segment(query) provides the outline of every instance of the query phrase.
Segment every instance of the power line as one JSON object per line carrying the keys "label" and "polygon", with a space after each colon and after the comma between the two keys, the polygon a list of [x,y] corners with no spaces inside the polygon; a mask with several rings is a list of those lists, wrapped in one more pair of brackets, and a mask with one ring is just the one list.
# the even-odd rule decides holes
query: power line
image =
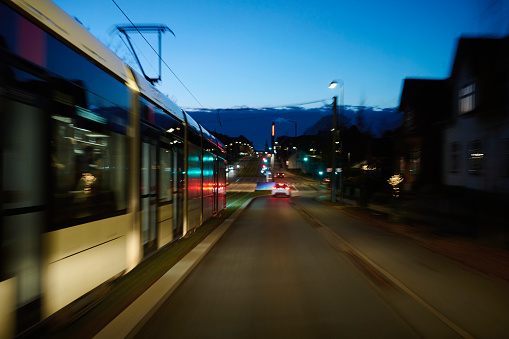
{"label": "power line", "polygon": [[[265,106],[257,109],[262,109],[279,108],[283,108],[309,105],[310,104],[318,103],[323,102],[321,103],[326,103],[327,100],[331,100],[329,99],[319,99],[321,100],[316,100],[302,103],[294,104],[283,105],[273,106]],[[258,108],[254,108],[252,109],[256,109]]]}
{"label": "power line", "polygon": [[[245,107],[237,108],[214,109],[209,111],[216,111],[219,118],[219,111],[239,111],[246,110],[244,111],[253,110],[257,110],[255,111],[261,110],[279,108],[290,108],[298,106],[302,106],[315,103],[326,103],[328,99],[320,99],[322,100],[317,100],[296,104],[289,105],[271,106],[267,106],[256,108]],[[257,116],[249,116],[247,117],[240,115],[238,117],[227,119],[223,119],[223,121],[231,122],[235,122],[245,120],[265,119],[270,116],[275,114],[271,110],[266,112],[257,112]],[[295,114],[295,112],[291,111],[285,112],[278,112],[278,115]],[[191,110],[190,112],[191,116],[193,113]],[[321,107],[316,109],[322,109]]]}
{"label": "power line", "polygon": [[[323,99],[317,100],[301,103],[290,104],[284,105],[269,106],[249,107],[240,107],[234,108],[236,107],[228,108],[223,108],[209,109],[211,110],[215,110],[215,111],[219,110],[223,111],[234,110],[261,110],[270,109],[285,108],[289,108],[308,105],[316,103],[324,103],[326,104],[328,100],[330,100],[328,97],[327,99]],[[207,109],[209,108],[205,108],[203,109]]]}
{"label": "power line", "polygon": [[185,85],[176,74],[169,66],[161,57],[159,54],[152,46],[144,36],[126,14],[115,1],[116,0],[112,0],[112,1],[126,18],[142,37],[158,57],[163,63],[170,71],[180,83],[194,99],[203,109],[204,107],[192,93]]}

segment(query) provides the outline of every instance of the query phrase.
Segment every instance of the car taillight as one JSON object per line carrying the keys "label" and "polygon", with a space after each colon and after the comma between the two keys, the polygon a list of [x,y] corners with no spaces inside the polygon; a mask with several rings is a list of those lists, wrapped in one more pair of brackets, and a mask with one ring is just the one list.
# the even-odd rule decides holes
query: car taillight
{"label": "car taillight", "polygon": [[285,190],[289,190],[290,188],[289,187],[285,187]]}

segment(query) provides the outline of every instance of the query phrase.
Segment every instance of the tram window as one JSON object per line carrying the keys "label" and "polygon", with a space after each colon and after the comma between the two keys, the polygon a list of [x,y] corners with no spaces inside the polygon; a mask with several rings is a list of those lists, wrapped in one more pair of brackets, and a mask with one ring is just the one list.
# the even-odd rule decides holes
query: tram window
{"label": "tram window", "polygon": [[47,66],[48,70],[66,79],[78,80],[86,90],[93,92],[109,100],[124,109],[127,109],[129,104],[129,92],[128,88],[82,56],[52,37],[48,36],[48,55]]}
{"label": "tram window", "polygon": [[18,26],[19,15],[2,3],[0,3],[0,48],[4,49],[13,53],[15,52],[16,42],[16,30],[12,28]]}
{"label": "tram window", "polygon": [[164,130],[167,135],[171,135],[175,136],[179,138],[184,138],[184,125],[178,120],[170,114],[149,102],[145,98],[140,98],[140,114],[142,119],[146,121],[153,123]]}
{"label": "tram window", "polygon": [[159,159],[160,157],[159,186],[159,202],[163,204],[172,202],[173,186],[173,166],[172,162],[173,156],[173,152],[171,149],[163,147],[163,144],[159,149],[160,154]]}
{"label": "tram window", "polygon": [[[107,217],[126,209],[127,205],[127,163],[126,140],[125,135],[112,132],[105,123],[102,128],[96,128],[103,122],[98,114],[88,110],[89,117],[73,118],[55,113],[51,115],[52,132],[51,149],[51,160],[53,191],[53,227],[58,228],[76,224],[81,218],[92,219]],[[92,119],[97,120],[85,127],[81,122]],[[76,107],[77,111],[84,109],[80,107]]]}

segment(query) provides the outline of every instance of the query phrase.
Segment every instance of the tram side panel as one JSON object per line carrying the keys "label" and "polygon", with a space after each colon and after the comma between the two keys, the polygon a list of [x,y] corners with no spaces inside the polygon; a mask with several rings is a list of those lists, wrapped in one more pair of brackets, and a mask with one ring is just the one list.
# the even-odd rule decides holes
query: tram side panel
{"label": "tram side panel", "polygon": [[[126,131],[128,124],[130,90],[122,84],[81,58],[74,67],[88,70],[88,76],[82,75],[78,86],[83,97],[70,96],[62,89],[73,87],[69,81],[56,94],[72,101],[56,104],[60,109],[51,110],[51,124],[52,166],[51,210],[48,228],[42,239],[44,248],[44,294],[43,315],[48,316],[105,281],[123,272],[126,268],[126,237],[131,219],[127,216],[128,174],[128,155]],[[93,81],[101,81],[106,87],[95,87]],[[73,80],[80,74],[67,76]],[[57,97],[56,102],[65,101]],[[92,80],[89,76],[101,78]]]}
{"label": "tram side panel", "polygon": [[174,215],[173,211],[174,200],[173,196],[174,188],[173,189],[174,181],[173,179],[174,175],[174,152],[170,140],[166,137],[161,137],[159,152],[159,192],[158,215],[158,249],[170,242],[174,239],[173,231]]}
{"label": "tram side panel", "polygon": [[227,193],[226,186],[227,188],[226,175],[226,168],[227,164],[225,159],[226,155],[222,153],[222,157],[217,157],[216,164],[217,183],[216,184],[218,188],[217,191],[217,207],[219,213],[227,207],[226,202],[226,197]]}
{"label": "tram side panel", "polygon": [[196,133],[190,130],[188,132],[188,162],[187,175],[188,179],[187,186],[187,195],[188,199],[187,210],[187,229],[191,230],[201,225],[203,221],[201,208],[202,200],[202,160],[201,137]]}
{"label": "tram side panel", "polygon": [[217,145],[215,149],[216,159],[214,165],[215,183],[217,187],[215,198],[215,202],[217,206],[218,213],[227,207],[226,205],[227,185],[226,169],[227,165],[227,155],[226,150],[224,144],[220,141],[216,139]]}
{"label": "tram side panel", "polygon": [[[214,196],[216,193],[216,187],[214,179],[214,169],[215,155],[209,151],[205,149],[203,157],[203,214],[205,220],[213,216],[217,212],[214,205]],[[208,149],[210,150],[210,146]]]}
{"label": "tram side panel", "polygon": [[[1,279],[16,278],[18,330],[26,328],[41,318],[49,315],[115,275],[119,274],[126,268],[127,182],[128,157],[126,132],[131,91],[124,84],[95,65],[6,6],[1,3],[1,21],[10,25],[0,25],[0,34],[4,42],[1,62],[2,78],[2,129],[11,131],[14,143],[2,132],[2,220],[0,225],[2,254]],[[39,44],[40,48],[29,53],[21,48],[23,36],[11,27],[27,27],[32,32],[31,38]],[[43,197],[43,201],[35,201],[36,197]],[[7,120],[7,116],[18,120]],[[27,148],[29,141],[34,144]]]}
{"label": "tram side panel", "polygon": [[[51,110],[52,180],[50,217],[47,231],[42,238],[44,249],[44,294],[43,315],[48,316],[105,281],[123,272],[126,268],[126,238],[131,220],[127,213],[128,152],[126,131],[128,115],[127,106],[129,91],[120,83],[111,84],[122,88],[126,100],[122,106],[116,106],[85,88],[83,106],[69,105],[61,110]],[[87,82],[83,80],[83,86],[87,86]],[[107,93],[102,93],[103,97],[108,97]]]}
{"label": "tram side panel", "polygon": [[[189,138],[185,138],[183,120],[177,109],[163,100],[155,100],[148,95],[143,100],[132,74],[112,73],[97,62],[91,62],[68,41],[54,37],[0,2],[0,110],[1,127],[0,144],[0,200],[2,211],[0,222],[0,296],[17,296],[0,304],[0,337],[18,333],[60,309],[106,281],[133,268],[144,255],[182,236],[187,219],[187,230],[197,227],[218,208],[210,207],[210,193],[218,201],[221,176],[226,178],[223,161],[217,169],[213,154],[203,154],[201,135],[190,129]],[[118,59],[104,60],[110,69],[125,69],[125,65]],[[31,32],[29,40],[24,41],[26,36],[11,27],[20,27]],[[142,120],[155,133],[141,133]],[[146,178],[147,190],[140,193],[141,178]],[[77,30],[82,28],[71,18],[67,21]],[[107,47],[92,46],[101,55]],[[142,110],[149,100],[154,110]],[[140,168],[142,158],[146,160],[145,173]],[[17,329],[6,325],[17,321]],[[25,48],[36,42],[39,48]]]}
{"label": "tram side panel", "polygon": [[184,126],[182,122],[168,112],[149,102],[144,98],[140,98],[141,115],[144,120],[153,124],[159,131],[157,142],[157,174],[157,249],[178,238],[182,233],[183,218],[182,207],[182,201],[184,185],[183,180]]}
{"label": "tram side panel", "polygon": [[[40,237],[45,227],[44,221],[47,217],[47,198],[45,194],[48,171],[44,161],[47,150],[45,143],[47,136],[45,109],[41,95],[37,89],[43,88],[41,80],[33,90],[25,84],[10,82],[17,77],[13,73],[13,78],[7,83],[0,79],[0,126],[0,188],[1,215],[0,226],[0,301],[0,337],[13,336],[16,330],[16,318],[22,317],[27,320],[27,327],[40,319],[39,305],[42,292],[42,277],[40,263],[40,258],[42,251]],[[21,310],[15,315],[17,309]]]}

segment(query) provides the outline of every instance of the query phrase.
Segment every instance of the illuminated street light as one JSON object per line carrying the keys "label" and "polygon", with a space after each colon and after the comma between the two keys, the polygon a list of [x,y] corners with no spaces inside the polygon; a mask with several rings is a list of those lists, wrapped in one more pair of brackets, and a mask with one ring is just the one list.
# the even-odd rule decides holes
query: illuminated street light
{"label": "illuminated street light", "polygon": [[[337,101],[338,97],[334,95],[333,110],[333,127],[332,131],[333,135],[332,156],[332,170],[334,174],[332,176],[332,183],[331,198],[331,202],[336,202],[336,144],[339,144],[338,140],[338,136]],[[339,79],[331,82],[329,88],[333,89],[340,85],[339,89],[340,103],[340,110],[339,116],[341,120],[342,112],[344,105],[344,84],[343,80]],[[342,196],[342,179],[341,156],[341,151],[340,149],[339,165],[340,169],[339,173],[340,187],[340,200]]]}

